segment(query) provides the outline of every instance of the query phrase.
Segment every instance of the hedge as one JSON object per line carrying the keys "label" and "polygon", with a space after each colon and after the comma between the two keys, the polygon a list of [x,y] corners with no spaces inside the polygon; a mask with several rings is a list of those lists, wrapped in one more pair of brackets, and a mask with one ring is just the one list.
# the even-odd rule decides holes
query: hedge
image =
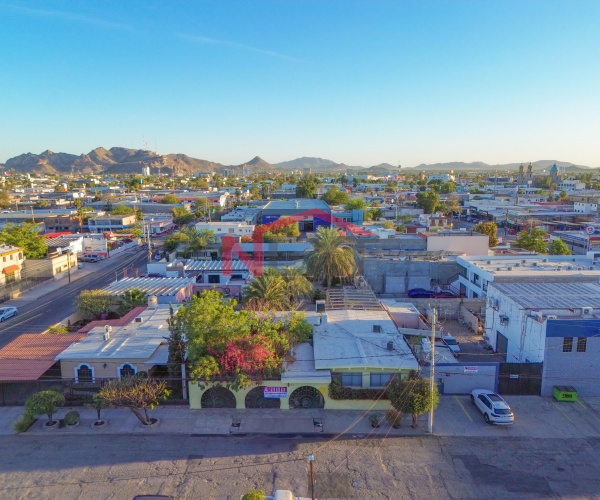
{"label": "hedge", "polygon": [[333,380],[329,386],[328,392],[331,399],[338,400],[388,400],[385,389],[357,389],[345,387],[342,387],[341,383],[337,380]]}

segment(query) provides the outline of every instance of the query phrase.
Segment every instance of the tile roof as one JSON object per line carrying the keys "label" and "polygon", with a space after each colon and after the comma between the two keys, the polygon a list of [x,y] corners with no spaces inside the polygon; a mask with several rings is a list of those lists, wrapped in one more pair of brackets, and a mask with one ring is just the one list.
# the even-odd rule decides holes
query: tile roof
{"label": "tile roof", "polygon": [[36,380],[55,364],[54,358],[73,343],[81,340],[86,335],[81,333],[55,335],[51,334],[22,334],[0,350],[0,381],[32,381]]}

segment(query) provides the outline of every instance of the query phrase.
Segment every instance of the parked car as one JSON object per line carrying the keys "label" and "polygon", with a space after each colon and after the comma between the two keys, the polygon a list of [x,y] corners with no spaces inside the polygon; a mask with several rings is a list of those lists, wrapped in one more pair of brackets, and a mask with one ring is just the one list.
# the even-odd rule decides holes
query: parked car
{"label": "parked car", "polygon": [[18,313],[18,308],[16,307],[3,307],[5,308],[0,308],[0,322],[2,322],[5,320],[17,315]]}
{"label": "parked car", "polygon": [[452,292],[445,290],[443,290],[439,292],[435,292],[435,297],[438,298],[454,298],[457,296],[452,293]]}
{"label": "parked car", "polygon": [[455,338],[451,335],[446,335],[441,338],[444,342],[452,352],[456,354],[460,353],[460,347],[458,343]]}
{"label": "parked car", "polygon": [[432,291],[421,288],[416,288],[415,289],[411,289],[408,293],[409,297],[414,298],[434,298],[436,294]]}
{"label": "parked car", "polygon": [[479,410],[484,416],[485,422],[490,424],[505,425],[513,424],[514,420],[514,415],[510,407],[502,397],[495,393],[486,389],[476,389],[471,392],[471,401]]}

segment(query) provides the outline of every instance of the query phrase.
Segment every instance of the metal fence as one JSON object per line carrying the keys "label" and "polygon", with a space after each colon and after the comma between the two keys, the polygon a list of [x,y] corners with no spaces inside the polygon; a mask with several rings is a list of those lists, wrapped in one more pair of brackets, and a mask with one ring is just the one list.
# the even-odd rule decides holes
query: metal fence
{"label": "metal fence", "polygon": [[[115,379],[96,379],[91,382],[79,382],[74,379],[64,379],[55,378],[30,381],[0,382],[0,406],[19,406],[24,405],[28,398],[35,393],[46,390],[54,390],[64,395],[68,405],[77,406],[91,403],[94,397],[107,382]],[[166,382],[171,394],[166,402],[175,404],[188,402],[182,398],[182,378],[162,378],[155,378]]]}
{"label": "metal fence", "polygon": [[19,281],[14,281],[0,286],[0,303],[7,301],[28,290],[30,290],[50,281],[53,278],[43,278],[39,279],[31,278],[26,278]]}

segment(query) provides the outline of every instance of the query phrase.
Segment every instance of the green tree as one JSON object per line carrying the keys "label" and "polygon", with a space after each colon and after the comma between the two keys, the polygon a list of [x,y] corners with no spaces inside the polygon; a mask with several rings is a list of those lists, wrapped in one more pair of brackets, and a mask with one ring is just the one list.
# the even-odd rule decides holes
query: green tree
{"label": "green tree", "polygon": [[319,227],[315,237],[311,239],[314,251],[306,257],[307,276],[314,280],[325,281],[330,288],[336,278],[344,282],[353,276],[357,270],[353,249],[347,245],[345,239],[340,230],[335,227],[331,228]]}
{"label": "green tree", "polygon": [[432,191],[428,191],[426,192],[420,192],[416,194],[417,202],[417,206],[423,209],[425,213],[430,214],[434,213],[441,208],[440,197],[436,192]]}
{"label": "green tree", "polygon": [[174,204],[176,205],[180,203],[180,200],[173,194],[167,194],[161,199],[161,203],[166,204]]}
{"label": "green tree", "polygon": [[73,203],[74,207],[78,210],[82,207],[83,204],[81,200],[82,199],[76,198]]}
{"label": "green tree", "polygon": [[250,282],[246,287],[244,291],[244,307],[253,310],[285,310],[289,308],[289,296],[287,292],[286,282],[279,273],[266,271],[263,276],[257,276],[254,281]]}
{"label": "green tree", "polygon": [[331,186],[327,191],[322,197],[322,201],[323,200],[330,205],[342,205],[348,202],[348,195],[346,191],[342,191],[336,186]]}
{"label": "green tree", "polygon": [[287,294],[289,298],[289,303],[292,308],[295,308],[299,302],[311,296],[314,287],[306,277],[303,269],[296,267],[285,267],[282,271],[281,275],[285,281]]}
{"label": "green tree", "polygon": [[474,231],[479,233],[484,234],[489,236],[489,246],[494,247],[498,245],[499,241],[497,235],[497,231],[498,227],[494,222],[488,221],[490,222],[481,222],[474,227]]}
{"label": "green tree", "polygon": [[184,252],[189,255],[196,256],[201,252],[207,248],[210,244],[215,242],[214,230],[205,229],[199,230],[195,227],[185,227],[181,230],[181,234],[184,235]]}
{"label": "green tree", "polygon": [[440,190],[441,194],[449,194],[455,192],[456,187],[456,183],[452,181],[450,181],[441,185]]}
{"label": "green tree", "polygon": [[547,253],[547,245],[544,238],[549,235],[546,232],[534,226],[530,231],[521,231],[517,236],[516,242],[512,246],[543,254]]}
{"label": "green tree", "polygon": [[379,208],[373,208],[369,210],[367,214],[367,218],[370,220],[377,221],[381,218],[383,218],[383,211]]}
{"label": "green tree", "polygon": [[96,317],[103,313],[108,312],[108,308],[114,303],[114,299],[109,294],[103,290],[97,289],[93,289],[91,290],[82,290],[76,300],[76,304],[77,310],[87,316]]}
{"label": "green tree", "polygon": [[562,239],[558,238],[549,244],[548,249],[548,253],[552,255],[571,255],[572,251],[568,247],[566,243]]}
{"label": "green tree", "polygon": [[40,199],[35,202],[34,207],[36,209],[43,209],[48,207],[49,205],[48,201],[44,199]]}
{"label": "green tree", "polygon": [[181,226],[187,224],[191,222],[193,217],[189,211],[183,207],[173,207],[172,209],[173,219],[175,223]]}
{"label": "green tree", "polygon": [[48,416],[48,423],[50,424],[54,421],[51,419],[59,406],[64,406],[65,402],[64,396],[55,390],[45,390],[37,393],[28,398],[25,404],[26,413],[31,416],[35,416],[43,414]]}
{"label": "green tree", "polygon": [[120,215],[124,216],[131,215],[134,213],[134,209],[130,207],[123,205],[116,205],[115,207],[110,210],[110,214],[113,215]]}
{"label": "green tree", "polygon": [[353,199],[349,199],[345,205],[345,210],[349,211],[354,210],[366,210],[367,207],[367,203],[361,198],[351,198]]}
{"label": "green tree", "polygon": [[429,380],[422,379],[415,375],[407,380],[401,381],[396,378],[388,385],[386,392],[394,409],[403,414],[410,414],[412,417],[412,427],[417,427],[417,417],[422,414],[430,411],[438,406],[439,400],[439,393],[436,384],[431,392]]}
{"label": "green tree", "polygon": [[312,175],[303,176],[297,184],[296,192],[297,198],[315,198],[317,194],[318,186],[318,180],[316,176]]}
{"label": "green tree", "polygon": [[133,376],[120,379],[109,380],[99,391],[99,394],[109,407],[120,407],[130,409],[135,416],[139,419],[142,424],[147,425],[153,423],[148,411],[152,409],[169,396],[170,392],[166,387],[166,382],[155,379],[143,378],[139,376]]}
{"label": "green tree", "polygon": [[140,289],[135,288],[130,290],[125,291],[119,299],[120,304],[119,307],[119,313],[124,314],[136,307],[146,306],[148,302],[146,292],[141,291]]}
{"label": "green tree", "polygon": [[11,200],[10,196],[8,192],[4,190],[0,190],[0,208],[4,209],[9,208],[10,208],[11,204]]}
{"label": "green tree", "polygon": [[178,248],[179,245],[187,241],[186,235],[182,233],[174,233],[166,237],[163,247],[163,249],[168,252],[171,252]]}
{"label": "green tree", "polygon": [[32,223],[25,222],[17,225],[10,224],[6,224],[0,232],[0,243],[16,247],[23,248],[25,257],[29,259],[42,259],[47,255],[48,247],[45,238],[39,236],[40,230]]}
{"label": "green tree", "polygon": [[181,365],[185,362],[186,342],[182,330],[181,325],[176,319],[172,305],[170,305],[168,324],[169,328],[169,336],[167,339],[169,350],[168,366],[169,374],[172,378],[180,378],[182,373],[181,370]]}

